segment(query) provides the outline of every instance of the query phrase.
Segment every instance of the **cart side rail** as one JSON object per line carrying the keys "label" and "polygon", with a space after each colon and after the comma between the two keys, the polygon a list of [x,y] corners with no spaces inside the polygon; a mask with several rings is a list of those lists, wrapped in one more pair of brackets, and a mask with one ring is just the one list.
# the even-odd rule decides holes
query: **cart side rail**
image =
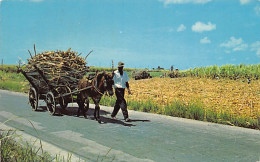
{"label": "cart side rail", "polygon": [[40,75],[40,76],[44,81],[50,90],[53,90],[54,88],[49,82],[47,78],[45,76],[43,72],[44,71],[42,71],[35,65],[33,65],[36,70],[37,70]]}
{"label": "cart side rail", "polygon": [[31,78],[32,77],[29,77],[25,71],[24,71],[19,67],[18,66],[18,71],[16,72],[22,73],[24,76],[29,82],[32,86],[33,87],[38,91],[39,91],[39,89],[36,85]]}

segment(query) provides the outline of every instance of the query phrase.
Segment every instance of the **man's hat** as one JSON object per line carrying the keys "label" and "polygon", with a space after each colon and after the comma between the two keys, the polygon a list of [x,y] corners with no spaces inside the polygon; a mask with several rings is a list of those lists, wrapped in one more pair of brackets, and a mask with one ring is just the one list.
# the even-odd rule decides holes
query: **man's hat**
{"label": "man's hat", "polygon": [[122,62],[118,62],[118,67],[124,67],[124,63]]}

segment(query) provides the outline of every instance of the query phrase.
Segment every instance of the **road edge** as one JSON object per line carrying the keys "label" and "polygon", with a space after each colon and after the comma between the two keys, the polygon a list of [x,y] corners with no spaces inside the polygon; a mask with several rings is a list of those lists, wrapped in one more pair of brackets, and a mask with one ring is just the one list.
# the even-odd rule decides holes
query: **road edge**
{"label": "road edge", "polygon": [[[18,135],[19,136],[14,136],[14,139],[15,141],[20,143],[22,138],[22,142],[27,142],[32,146],[35,148],[39,148],[42,147],[43,151],[46,152],[51,155],[51,157],[55,158],[57,156],[61,159],[63,159],[63,156],[65,160],[67,159],[71,159],[67,161],[71,161],[76,162],[85,161],[82,159],[80,159],[80,157],[72,153],[60,148],[55,145],[49,143],[38,138],[28,134],[18,129],[8,126],[4,123],[0,122],[0,130],[2,131],[15,130],[16,135]],[[35,142],[36,141],[38,142]]]}

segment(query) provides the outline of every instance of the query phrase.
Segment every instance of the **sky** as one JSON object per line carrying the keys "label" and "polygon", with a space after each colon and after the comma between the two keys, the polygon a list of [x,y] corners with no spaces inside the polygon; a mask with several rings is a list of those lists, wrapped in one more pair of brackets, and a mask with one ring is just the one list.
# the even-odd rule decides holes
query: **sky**
{"label": "sky", "polygon": [[169,70],[172,65],[181,70],[198,67],[215,65],[238,64],[256,64],[260,63],[260,0],[0,0],[0,60],[4,59],[4,64],[16,64],[20,57],[26,63],[30,56],[28,50],[33,51],[33,46],[35,43],[37,52],[62,50],[66,50],[70,48],[85,57],[92,49],[93,51],[87,59],[87,66],[110,67],[113,59],[116,67],[117,62],[123,61],[126,68],[156,68],[159,66]]}

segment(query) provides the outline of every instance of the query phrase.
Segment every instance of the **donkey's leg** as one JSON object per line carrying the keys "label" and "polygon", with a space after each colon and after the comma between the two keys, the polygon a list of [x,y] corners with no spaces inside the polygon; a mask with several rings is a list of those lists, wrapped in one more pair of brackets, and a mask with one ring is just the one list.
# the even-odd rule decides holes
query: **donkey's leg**
{"label": "donkey's leg", "polygon": [[85,104],[84,103],[86,102],[82,102],[81,109],[82,112],[84,117],[87,118],[86,115]]}
{"label": "donkey's leg", "polygon": [[100,111],[100,108],[99,103],[100,99],[93,99],[94,103],[95,103],[95,107],[94,116],[96,120],[100,123],[101,123],[99,111]]}
{"label": "donkey's leg", "polygon": [[[87,114],[89,107],[89,100],[88,96],[87,96],[84,103],[83,104],[83,113],[85,118],[87,118]],[[85,105],[86,103],[86,107]]]}
{"label": "donkey's leg", "polygon": [[88,96],[86,99],[86,103],[85,101],[86,105],[86,114],[89,108],[89,101],[90,103],[89,98]]}
{"label": "donkey's leg", "polygon": [[79,107],[77,113],[77,117],[81,116],[80,115],[80,112],[82,108],[82,99],[81,94],[78,94],[77,97],[77,103]]}
{"label": "donkey's leg", "polygon": [[95,107],[95,110],[97,115],[96,120],[100,123],[101,123],[100,114],[100,107],[98,103]]}
{"label": "donkey's leg", "polygon": [[98,120],[97,117],[97,106],[95,106],[94,114],[94,118],[97,120]]}
{"label": "donkey's leg", "polygon": [[101,123],[100,114],[100,107],[98,102],[97,109],[97,114],[98,122]]}
{"label": "donkey's leg", "polygon": [[92,99],[95,105],[94,114],[93,114],[95,119],[97,120],[96,113],[97,110],[96,105],[96,98],[92,97]]}

